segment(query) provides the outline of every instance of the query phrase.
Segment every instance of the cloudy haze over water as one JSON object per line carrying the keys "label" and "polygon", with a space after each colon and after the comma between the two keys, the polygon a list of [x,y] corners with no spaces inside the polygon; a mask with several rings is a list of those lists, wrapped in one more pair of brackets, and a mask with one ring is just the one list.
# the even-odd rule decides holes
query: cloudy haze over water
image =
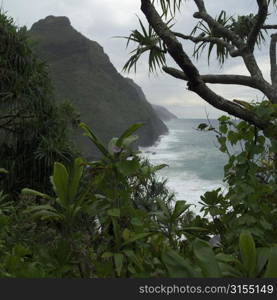
{"label": "cloudy haze over water", "polygon": [[[96,41],[103,46],[111,61],[120,73],[128,58],[128,54],[133,48],[126,49],[126,40],[112,37],[119,36],[128,36],[131,30],[138,28],[137,14],[145,21],[144,17],[140,10],[140,0],[134,0],[11,0],[2,0],[2,10],[7,12],[9,16],[13,17],[17,25],[29,27],[35,22],[49,15],[60,16],[67,16],[71,21],[72,26],[88,38]],[[184,118],[205,118],[207,113],[211,119],[219,116],[223,113],[214,109],[193,93],[186,89],[186,83],[171,77],[166,74],[148,75],[147,57],[138,64],[136,75],[133,72],[129,74],[124,73],[121,75],[133,78],[142,88],[147,98],[151,103],[164,105],[179,117]],[[214,16],[218,15],[221,10],[226,10],[229,15],[257,13],[256,0],[205,0],[206,6],[209,13]],[[202,74],[212,73],[237,74],[248,74],[240,58],[230,59],[222,69],[215,59],[211,59],[209,67],[207,63],[207,57],[204,53],[202,57],[196,64]],[[255,99],[260,99],[262,95],[257,90],[235,86],[212,85],[214,90],[229,99],[239,98],[248,100]],[[189,34],[197,21],[191,15],[197,10],[192,0],[183,4],[182,13],[177,15],[174,30]],[[268,52],[269,42],[268,40],[262,50],[257,50],[258,62],[266,78],[269,78],[269,57]],[[193,46],[191,42],[185,42],[184,47],[188,54],[192,54]],[[168,59],[168,66],[176,67],[172,61]]]}

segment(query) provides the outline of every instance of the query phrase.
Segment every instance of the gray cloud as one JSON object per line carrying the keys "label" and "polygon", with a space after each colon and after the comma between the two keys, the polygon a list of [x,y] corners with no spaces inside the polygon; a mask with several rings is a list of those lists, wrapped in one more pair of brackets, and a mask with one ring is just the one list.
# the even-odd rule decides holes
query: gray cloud
{"label": "gray cloud", "polygon": [[[49,15],[64,15],[70,18],[72,25],[85,36],[100,43],[119,72],[128,58],[128,54],[131,49],[125,49],[125,39],[118,39],[112,37],[129,35],[130,31],[138,26],[136,14],[143,18],[140,8],[140,0],[134,0],[40,0],[3,0],[3,10],[8,12],[20,26],[25,25],[29,27],[36,21]],[[205,118],[207,112],[211,118],[217,117],[223,113],[207,104],[196,95],[186,90],[186,84],[165,74],[149,75],[147,65],[147,56],[138,65],[137,74],[121,74],[132,78],[141,86],[150,102],[164,105],[180,117]],[[216,17],[223,8],[230,15],[254,13],[257,9],[256,0],[206,0],[207,10]],[[230,73],[247,74],[241,60],[237,59],[228,61],[225,67],[221,69],[213,57],[209,67],[205,54],[196,64],[202,73]],[[252,89],[235,86],[216,85],[211,87],[217,92],[230,99],[238,98],[253,99],[260,98],[261,94]],[[186,6],[177,17],[175,31],[190,33],[196,22],[191,16],[196,9],[193,1],[189,1],[183,5]],[[266,47],[256,53],[267,78],[269,73],[268,42]],[[193,52],[193,45],[189,42],[183,45],[188,54]],[[170,65],[175,66],[174,62],[169,60]]]}

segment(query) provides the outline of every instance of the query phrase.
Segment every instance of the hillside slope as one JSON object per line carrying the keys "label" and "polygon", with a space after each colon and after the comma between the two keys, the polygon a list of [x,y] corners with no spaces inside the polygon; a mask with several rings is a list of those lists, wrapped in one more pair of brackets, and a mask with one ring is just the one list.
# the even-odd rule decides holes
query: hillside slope
{"label": "hillside slope", "polygon": [[[146,125],[140,129],[138,133],[140,137],[139,141],[139,145],[146,146],[153,144],[161,134],[167,133],[167,128],[164,123],[160,120],[150,104],[146,99],[141,97],[137,90],[130,82],[130,81],[119,74],[110,61],[108,56],[104,53],[103,49],[97,42],[89,40],[71,26],[69,19],[65,17],[59,17],[49,16],[35,23],[30,30],[31,37],[37,42],[36,50],[41,59],[47,62],[55,90],[56,98],[61,100],[68,99],[72,102],[79,112],[81,116],[81,120],[88,124],[100,139],[106,144],[113,136],[118,136],[130,125],[137,122],[142,122]],[[80,132],[76,132],[75,138],[84,155],[90,158],[97,156],[97,151],[86,138],[82,137]]]}
{"label": "hillside slope", "polygon": [[173,119],[177,119],[177,116],[170,112],[169,110],[162,106],[158,105],[152,105],[155,111],[159,118],[163,121],[168,121]]}

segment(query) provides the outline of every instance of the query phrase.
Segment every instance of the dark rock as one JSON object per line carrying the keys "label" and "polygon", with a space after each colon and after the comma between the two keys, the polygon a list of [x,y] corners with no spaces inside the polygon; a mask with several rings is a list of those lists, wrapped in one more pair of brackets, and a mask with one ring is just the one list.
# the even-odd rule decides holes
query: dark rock
{"label": "dark rock", "polygon": [[[132,81],[120,75],[110,61],[108,56],[104,53],[103,49],[97,42],[89,40],[71,26],[69,19],[65,17],[60,17],[48,16],[48,17],[35,23],[30,30],[30,34],[33,39],[37,41],[36,50],[41,59],[47,62],[49,66],[50,75],[55,89],[55,97],[62,100],[67,99],[71,101],[80,113],[81,117],[81,121],[85,122],[96,134],[105,145],[113,137],[118,136],[129,126],[134,123],[141,122],[146,124],[137,132],[140,137],[138,145],[145,146],[149,146],[155,143],[158,139],[160,135],[164,134],[168,131],[166,126],[158,117],[150,104],[146,99],[141,89]],[[79,129],[74,136],[84,155],[89,158],[93,158],[98,156],[98,152],[88,139],[82,136]]]}

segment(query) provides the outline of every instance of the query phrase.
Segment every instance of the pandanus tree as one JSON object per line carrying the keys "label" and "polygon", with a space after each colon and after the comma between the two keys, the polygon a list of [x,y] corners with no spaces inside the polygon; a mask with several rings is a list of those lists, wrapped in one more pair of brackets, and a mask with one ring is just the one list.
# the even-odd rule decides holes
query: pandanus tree
{"label": "pandanus tree", "polygon": [[64,161],[70,158],[73,154],[66,137],[66,104],[58,109],[53,100],[53,96],[51,84],[47,72],[47,66],[36,58],[26,28],[20,28],[16,27],[12,19],[8,17],[4,14],[0,12],[0,118],[0,166],[6,168],[9,172],[1,183],[3,189],[11,191],[19,190],[25,186],[41,186],[47,184],[49,176],[52,170],[52,165],[55,160]]}
{"label": "pandanus tree", "polygon": [[[141,30],[133,30],[127,40],[127,45],[133,41],[137,46],[131,53],[130,59],[125,63],[124,70],[129,71],[134,67],[144,53],[149,53],[149,71],[154,71],[159,68],[169,75],[177,79],[187,82],[187,88],[198,95],[214,107],[230,115],[219,118],[219,125],[216,129],[210,124],[200,124],[198,128],[202,130],[212,130],[216,132],[221,151],[227,154],[229,159],[224,168],[224,179],[228,187],[223,195],[221,189],[207,192],[201,197],[204,213],[209,215],[213,221],[208,224],[213,235],[222,237],[222,242],[227,248],[237,240],[239,233],[246,229],[250,230],[257,244],[275,243],[276,239],[275,230],[276,226],[277,196],[277,64],[276,59],[277,25],[270,23],[270,15],[276,15],[277,0],[253,0],[257,6],[257,13],[238,16],[228,16],[227,12],[223,10],[215,17],[208,13],[204,0],[190,0],[195,4],[196,10],[192,17],[196,19],[196,26],[190,33],[174,31],[174,21],[177,12],[187,5],[188,0],[141,0],[141,9],[147,19],[149,30],[140,19]],[[208,56],[208,63],[214,55],[222,66],[225,62],[239,57],[248,71],[249,75],[233,74],[202,74],[197,65],[197,59],[206,52]],[[270,80],[265,79],[261,68],[258,63],[256,47],[266,47],[266,40],[270,40],[270,45],[267,51],[270,68]],[[228,99],[213,90],[213,84],[237,85],[238,99]],[[264,96],[262,101],[247,102],[239,96],[241,86],[252,88],[261,92]],[[190,54],[184,46],[193,42],[194,48]],[[229,152],[230,145],[242,150]],[[173,59],[178,68],[167,65]]]}
{"label": "pandanus tree", "polygon": [[[268,24],[269,14],[276,14],[276,0],[256,0],[257,6],[257,13],[234,17],[228,15],[223,9],[218,17],[214,17],[207,11],[204,0],[192,0],[196,6],[197,10],[192,17],[199,20],[192,32],[188,34],[174,31],[174,26],[172,22],[176,16],[176,12],[185,7],[185,0],[141,0],[141,9],[149,24],[149,31],[140,19],[141,31],[135,29],[127,39],[136,43],[137,47],[132,51],[132,55],[123,68],[128,71],[134,67],[143,53],[149,53],[149,65],[150,71],[160,68],[169,75],[186,82],[189,90],[194,92],[214,107],[233,116],[245,121],[264,133],[276,146],[277,132],[276,114],[277,104],[277,72],[276,53],[277,33],[273,33],[277,28],[276,24]],[[202,74],[197,65],[192,59],[193,55],[198,59],[206,47],[209,59],[214,50],[217,58],[222,65],[229,59],[241,57],[249,73],[247,76],[236,74],[229,75],[217,74]],[[267,100],[266,113],[253,108],[251,104],[243,100],[234,100],[226,98],[214,91],[210,84],[217,84],[245,86],[261,91]],[[271,31],[273,32],[270,37],[269,57],[271,69],[271,81],[266,80],[258,63],[255,51],[256,46],[263,46],[262,42]],[[183,48],[184,44],[191,42],[195,44],[193,53],[189,53]],[[169,54],[179,68],[168,67],[167,60]],[[275,168],[277,171],[277,158],[275,154]]]}

